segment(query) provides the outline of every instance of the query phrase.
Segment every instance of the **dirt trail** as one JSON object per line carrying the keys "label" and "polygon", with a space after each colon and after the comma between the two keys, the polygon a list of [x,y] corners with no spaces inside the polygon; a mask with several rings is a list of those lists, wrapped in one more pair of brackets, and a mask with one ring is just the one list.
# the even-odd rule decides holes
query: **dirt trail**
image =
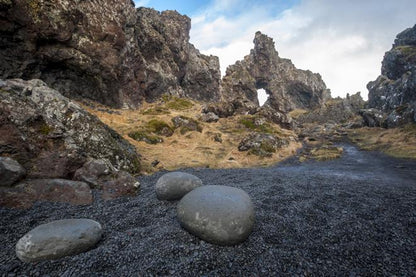
{"label": "dirt trail", "polygon": [[[341,159],[325,162],[308,161],[300,164],[294,159],[270,168],[214,170],[210,169],[187,169],[183,171],[198,175],[206,184],[227,185],[239,187],[247,191],[252,198],[256,208],[256,225],[254,231],[247,241],[235,247],[222,247],[208,244],[189,234],[180,227],[176,220],[176,202],[161,202],[156,199],[153,187],[156,181],[163,173],[141,177],[142,194],[134,198],[125,198],[107,202],[95,201],[93,205],[85,207],[73,207],[61,204],[39,203],[28,211],[23,211],[0,208],[0,244],[2,248],[0,255],[0,275],[5,276],[10,272],[19,276],[29,275],[72,276],[155,276],[165,275],[186,276],[221,276],[319,275],[348,275],[352,276],[373,275],[416,275],[416,161],[394,159],[379,153],[358,151],[353,145],[344,144],[344,154]],[[102,222],[106,235],[96,248],[86,253],[49,262],[43,262],[32,265],[23,264],[14,256],[14,245],[23,234],[39,224],[53,220],[73,217],[87,217]]]}

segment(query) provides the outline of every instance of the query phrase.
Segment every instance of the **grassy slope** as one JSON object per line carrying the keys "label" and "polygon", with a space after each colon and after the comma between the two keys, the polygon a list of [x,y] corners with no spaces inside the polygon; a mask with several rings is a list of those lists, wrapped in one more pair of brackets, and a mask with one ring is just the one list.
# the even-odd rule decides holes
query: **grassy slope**
{"label": "grassy slope", "polygon": [[375,128],[362,128],[349,131],[349,138],[363,150],[374,150],[381,151],[391,156],[401,158],[409,158],[416,159],[416,124],[411,124],[398,128],[391,129]]}
{"label": "grassy slope", "polygon": [[[151,104],[145,102],[139,110],[110,110],[117,113],[108,113],[109,109],[95,104],[95,108],[83,106],[90,112],[96,115],[106,124],[118,132],[131,143],[136,146],[137,150],[142,156],[142,162],[145,173],[150,173],[163,168],[170,170],[189,167],[233,168],[267,166],[278,162],[292,155],[301,147],[300,143],[291,141],[289,146],[283,148],[269,158],[263,158],[238,151],[238,146],[243,137],[253,131],[242,123],[246,117],[242,116],[221,119],[215,123],[209,123],[199,122],[202,128],[202,132],[193,131],[182,134],[178,128],[171,137],[165,137],[158,135],[163,139],[163,143],[153,145],[134,140],[127,135],[131,132],[146,130],[151,135],[156,135],[145,129],[150,121],[155,120],[163,121],[173,127],[171,119],[178,115],[189,117],[197,120],[202,108],[202,104],[185,100],[189,103],[176,99],[165,99],[160,102]],[[297,137],[292,131],[285,130],[274,124],[267,124],[268,128],[271,128],[273,133],[281,137]],[[150,164],[156,160],[161,161],[157,167],[153,168]],[[213,137],[221,135],[222,143],[215,141]]]}

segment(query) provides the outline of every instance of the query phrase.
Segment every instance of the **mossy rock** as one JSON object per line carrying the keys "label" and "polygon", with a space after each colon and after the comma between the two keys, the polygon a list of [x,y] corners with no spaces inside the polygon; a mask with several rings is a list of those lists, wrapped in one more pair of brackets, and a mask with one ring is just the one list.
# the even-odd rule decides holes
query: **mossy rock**
{"label": "mossy rock", "polygon": [[258,132],[264,133],[271,134],[275,133],[275,129],[271,126],[272,125],[263,118],[254,116],[247,116],[242,118],[241,118],[239,122],[247,129]]}
{"label": "mossy rock", "polygon": [[182,135],[188,133],[186,132],[195,131],[202,132],[203,129],[199,122],[191,118],[184,116],[179,116],[172,118],[172,120],[173,123],[175,128],[180,128],[180,132]]}
{"label": "mossy rock", "polygon": [[170,125],[163,121],[155,119],[153,119],[146,124],[146,129],[150,132],[152,132],[158,135],[169,137],[173,135],[174,131],[174,130]]}

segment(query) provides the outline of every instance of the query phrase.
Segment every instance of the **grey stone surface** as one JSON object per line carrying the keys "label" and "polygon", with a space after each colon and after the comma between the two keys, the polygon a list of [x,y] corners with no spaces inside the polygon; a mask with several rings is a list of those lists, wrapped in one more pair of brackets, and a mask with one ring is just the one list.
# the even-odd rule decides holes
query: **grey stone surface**
{"label": "grey stone surface", "polygon": [[158,199],[163,200],[177,200],[182,198],[186,194],[196,188],[202,185],[202,181],[197,177],[193,175],[187,173],[179,172],[172,172],[165,174],[159,178],[156,184],[156,194]]}
{"label": "grey stone surface", "polygon": [[119,170],[125,170],[136,174],[140,169],[139,157],[134,147],[113,130],[103,123],[96,117],[89,113],[78,104],[61,95],[58,91],[50,88],[42,80],[33,80],[11,79],[5,81],[5,85],[0,90],[0,135],[1,139],[0,152],[20,161],[27,170],[29,178],[62,178],[67,179],[72,178],[76,170],[86,162],[87,158],[102,159],[106,160]]}
{"label": "grey stone surface", "polygon": [[86,251],[92,248],[101,239],[102,233],[102,227],[98,222],[88,219],[65,219],[43,224],[33,229],[21,238],[16,245],[16,254],[19,259],[25,262],[35,262],[45,260],[57,259],[65,256],[78,254]]}
{"label": "grey stone surface", "polygon": [[0,186],[10,186],[17,182],[19,180],[23,178],[26,173],[25,169],[16,161],[15,160],[8,157],[0,157]]}
{"label": "grey stone surface", "polygon": [[255,217],[254,207],[248,194],[244,191],[240,189],[226,186],[209,185],[200,187],[185,195],[179,203],[177,209],[177,214],[179,222],[186,230],[195,235],[208,242],[221,245],[233,245],[245,241],[252,231],[254,225]]}
{"label": "grey stone surface", "polygon": [[391,50],[385,53],[382,63],[381,75],[374,81],[368,83],[367,87],[369,91],[368,98],[368,107],[376,109],[386,114],[385,127],[390,128],[416,122],[416,37],[416,25],[411,28],[409,28],[397,35],[395,42]]}

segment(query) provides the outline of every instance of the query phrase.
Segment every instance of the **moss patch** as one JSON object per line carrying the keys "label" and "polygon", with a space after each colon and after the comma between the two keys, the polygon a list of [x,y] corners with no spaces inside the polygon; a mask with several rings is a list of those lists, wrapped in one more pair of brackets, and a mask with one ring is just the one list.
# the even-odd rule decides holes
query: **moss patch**
{"label": "moss patch", "polygon": [[150,120],[146,125],[146,129],[150,132],[152,132],[159,135],[170,136],[172,135],[174,131],[172,127],[168,124],[165,122],[161,120],[153,119],[154,120]]}
{"label": "moss patch", "polygon": [[134,132],[127,133],[129,137],[137,141],[143,141],[149,144],[155,144],[163,142],[163,139],[157,136],[152,135],[147,133],[143,131],[134,131]]}
{"label": "moss patch", "polygon": [[141,113],[144,115],[159,115],[170,114],[169,110],[168,110],[163,106],[158,106],[156,107],[147,109]]}
{"label": "moss patch", "polygon": [[189,109],[193,107],[194,105],[192,102],[186,99],[175,97],[172,98],[172,99],[165,104],[165,107],[172,110],[180,111]]}
{"label": "moss patch", "polygon": [[39,129],[39,132],[43,135],[49,135],[53,130],[53,128],[48,125],[45,123],[46,124],[42,124]]}
{"label": "moss patch", "polygon": [[395,48],[400,51],[406,58],[411,59],[416,58],[416,46],[399,46]]}

